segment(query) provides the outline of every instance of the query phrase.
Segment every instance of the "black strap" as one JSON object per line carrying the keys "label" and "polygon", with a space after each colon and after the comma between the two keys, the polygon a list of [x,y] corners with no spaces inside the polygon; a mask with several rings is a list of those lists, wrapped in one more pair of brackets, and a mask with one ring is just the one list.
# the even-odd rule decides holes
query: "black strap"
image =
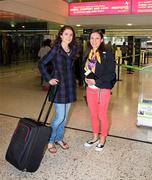
{"label": "black strap", "polygon": [[37,122],[38,121],[39,122],[41,118],[43,112],[48,98],[51,92],[52,94],[53,92],[53,99],[52,99],[48,108],[48,109],[44,122],[43,120],[44,126],[46,124],[48,117],[53,105],[54,99],[56,95],[58,87],[58,85],[54,85],[56,86],[50,86],[46,96],[43,103],[42,107],[39,114]]}
{"label": "black strap", "polygon": [[53,99],[52,97],[51,102],[48,109],[44,122],[44,126],[47,122],[47,120],[53,105],[54,100],[58,89],[58,84],[54,86],[51,86],[50,89],[50,93],[54,94],[53,95]]}
{"label": "black strap", "polygon": [[38,121],[39,122],[43,112],[44,108],[46,104],[46,102],[48,98],[50,91],[50,87],[49,89],[46,96],[42,106],[39,114],[37,122]]}

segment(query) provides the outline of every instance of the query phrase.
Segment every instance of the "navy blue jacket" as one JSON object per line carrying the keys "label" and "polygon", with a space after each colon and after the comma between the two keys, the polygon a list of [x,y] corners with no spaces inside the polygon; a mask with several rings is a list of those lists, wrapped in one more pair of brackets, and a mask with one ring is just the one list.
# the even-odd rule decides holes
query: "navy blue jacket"
{"label": "navy blue jacket", "polygon": [[101,65],[98,61],[96,64],[95,75],[96,78],[95,79],[96,84],[95,85],[99,88],[112,89],[116,81],[116,77],[115,68],[116,65],[114,57],[112,53],[108,50],[107,50],[103,52],[100,52],[101,57],[102,55],[102,60]]}
{"label": "navy blue jacket", "polygon": [[[43,77],[48,81],[52,79],[53,78],[55,78],[59,80],[59,85],[56,96],[54,100],[55,103],[61,103],[61,104],[74,102],[76,99],[76,86],[74,70],[73,71],[74,60],[76,53],[76,47],[74,46],[69,55],[65,52],[60,44],[56,44],[49,52],[39,63],[39,69]],[[46,67],[46,66],[51,60],[53,67],[52,73],[51,74],[47,72]]]}

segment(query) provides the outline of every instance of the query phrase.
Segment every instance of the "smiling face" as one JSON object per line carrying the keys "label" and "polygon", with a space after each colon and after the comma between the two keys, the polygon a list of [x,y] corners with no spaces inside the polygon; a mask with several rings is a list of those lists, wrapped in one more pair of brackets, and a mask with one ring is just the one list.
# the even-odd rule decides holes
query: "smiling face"
{"label": "smiling face", "polygon": [[91,34],[90,37],[90,43],[93,49],[96,50],[97,50],[102,42],[103,42],[103,38],[101,38],[101,35],[99,33],[95,32]]}
{"label": "smiling face", "polygon": [[67,45],[71,43],[73,39],[73,31],[70,29],[65,29],[62,34],[63,35],[60,35],[62,42],[62,43],[67,44]]}

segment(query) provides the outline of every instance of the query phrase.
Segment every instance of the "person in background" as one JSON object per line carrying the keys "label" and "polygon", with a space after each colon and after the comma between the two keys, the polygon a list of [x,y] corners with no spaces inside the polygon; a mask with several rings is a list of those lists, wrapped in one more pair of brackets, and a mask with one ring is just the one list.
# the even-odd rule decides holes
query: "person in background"
{"label": "person in background", "polygon": [[116,44],[114,43],[112,47],[112,52],[114,56],[115,59],[117,48]]}
{"label": "person in background", "polygon": [[82,61],[83,57],[82,53],[83,55],[82,50],[84,48],[79,48],[76,55],[75,64],[75,75],[78,82],[79,87],[80,86],[83,86],[83,74],[82,76],[83,72],[82,67]]}
{"label": "person in background", "polygon": [[[51,49],[51,39],[47,39],[43,41],[43,45],[42,46],[38,52],[38,58],[41,60]],[[48,90],[48,84],[49,86],[48,82],[46,82],[44,78],[41,76],[41,84],[43,88],[43,90]],[[49,67],[49,65],[47,65],[47,70]]]}
{"label": "person in background", "polygon": [[38,57],[41,59],[43,57],[50,51],[51,47],[51,39],[47,39],[43,41],[43,44],[38,53]]}
{"label": "person in background", "polygon": [[[133,48],[131,44],[128,44],[128,48],[127,51],[128,49],[127,53],[128,55],[127,60],[127,64],[128,66],[132,66],[133,64],[132,50]],[[133,74],[133,72],[132,68],[127,68],[127,74]]]}
{"label": "person in background", "polygon": [[120,49],[122,52],[122,64],[125,64],[125,62],[127,54],[128,49],[126,45],[126,42],[123,42],[123,44]]}
{"label": "person in background", "polygon": [[[57,37],[51,50],[48,54],[43,60],[39,62],[39,69],[43,77],[48,81],[51,86],[55,86],[58,85],[57,92],[54,100],[55,114],[52,120],[51,125],[52,132],[49,141],[48,145],[48,149],[50,153],[56,153],[57,151],[56,145],[58,145],[63,149],[65,150],[69,148],[69,146],[63,139],[65,126],[70,108],[71,104],[75,101],[76,101],[76,83],[73,64],[74,66],[74,60],[76,55],[77,49],[75,37],[75,33],[72,27],[70,26],[63,26],[59,31]],[[53,65],[53,69],[51,74],[48,73],[45,67],[46,64],[51,61]]]}
{"label": "person in background", "polygon": [[107,45],[106,43],[106,48],[110,51],[112,52],[113,51],[113,47],[111,41],[108,41]]}
{"label": "person in background", "polygon": [[109,49],[105,48],[103,40],[103,34],[99,31],[101,30],[93,30],[90,35],[89,38],[89,43],[90,41],[89,47],[88,47],[84,56],[84,61],[85,81],[87,85],[86,92],[88,106],[90,113],[91,123],[92,127],[93,135],[92,139],[89,140],[84,143],[85,148],[86,147],[90,147],[94,145],[96,145],[95,150],[98,151],[102,151],[104,147],[108,133],[108,119],[107,115],[108,107],[110,99],[110,92],[113,87],[115,83],[116,76],[115,71],[115,62],[114,57],[112,53]]}

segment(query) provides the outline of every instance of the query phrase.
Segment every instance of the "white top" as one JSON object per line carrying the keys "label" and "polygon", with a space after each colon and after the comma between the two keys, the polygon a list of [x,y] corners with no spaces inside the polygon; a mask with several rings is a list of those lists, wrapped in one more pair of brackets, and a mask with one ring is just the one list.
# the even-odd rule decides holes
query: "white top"
{"label": "white top", "polygon": [[99,89],[97,86],[93,85],[89,85],[88,87],[94,89]]}
{"label": "white top", "polygon": [[44,56],[49,52],[51,48],[48,46],[45,46],[41,47],[38,53],[38,57],[40,57],[40,59]]}

